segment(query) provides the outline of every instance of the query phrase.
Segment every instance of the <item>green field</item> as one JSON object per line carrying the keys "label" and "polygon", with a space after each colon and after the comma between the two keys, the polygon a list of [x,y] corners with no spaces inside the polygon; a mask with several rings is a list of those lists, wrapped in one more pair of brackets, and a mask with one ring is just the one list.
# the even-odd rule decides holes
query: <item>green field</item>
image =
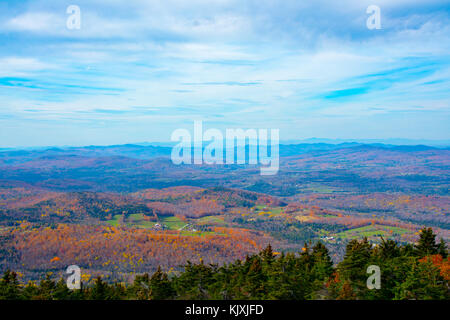
{"label": "green field", "polygon": [[334,218],[337,216],[328,214],[320,213],[316,215],[319,217],[328,218]]}
{"label": "green field", "polygon": [[200,225],[210,225],[223,226],[227,224],[220,218],[216,216],[206,216],[195,220]]}
{"label": "green field", "polygon": [[[369,225],[371,226],[366,226],[352,229],[341,232],[336,234],[336,237],[346,239],[360,239],[364,237],[371,238],[375,237],[382,236],[386,238],[395,234],[403,234],[409,232],[407,229],[389,226],[379,225]],[[392,229],[392,233],[388,232]]]}
{"label": "green field", "polygon": [[186,236],[201,236],[212,235],[216,235],[218,234],[210,231],[186,231],[184,230],[180,232],[181,235]]}
{"label": "green field", "polygon": [[[142,214],[130,214],[126,220],[126,221],[125,225],[129,227],[142,228],[151,228],[154,226],[156,222],[144,220],[144,215]],[[114,226],[118,226],[121,215],[115,215],[112,220],[107,221],[110,225]]]}
{"label": "green field", "polygon": [[255,213],[266,212],[270,212],[270,215],[278,215],[282,213],[284,208],[282,207],[271,207],[262,205],[259,205],[255,206]]}
{"label": "green field", "polygon": [[170,230],[177,230],[181,228],[187,224],[187,223],[183,221],[177,217],[173,216],[168,216],[170,217],[163,217],[160,219],[160,223],[167,226]]}
{"label": "green field", "polygon": [[[143,214],[131,214],[126,219],[125,224],[127,227],[142,228],[151,228],[157,223],[154,221],[146,221]],[[158,222],[166,226],[171,230],[177,230],[187,224],[180,219],[174,216],[168,217],[162,217]],[[121,215],[116,215],[110,220],[106,222],[113,226],[118,226]]]}
{"label": "green field", "polygon": [[116,215],[111,219],[106,222],[112,226],[117,227],[119,224],[119,218],[122,216],[120,215]]}
{"label": "green field", "polygon": [[[127,227],[140,228],[146,228],[148,229],[153,227],[157,223],[153,221],[146,221],[143,214],[132,214],[127,217],[126,225]],[[161,217],[158,222],[163,225],[169,229],[177,231],[181,228],[188,224],[177,217],[173,216],[169,216],[167,217]],[[180,234],[184,236],[202,236],[219,234],[211,231],[203,231],[181,230]],[[225,224],[223,220],[217,217],[213,216],[207,216],[196,220],[204,222],[206,224],[211,223],[217,224],[221,223],[222,225]],[[110,220],[106,222],[112,226],[119,226],[119,220],[122,215],[116,215]]]}
{"label": "green field", "polygon": [[315,183],[309,183],[307,187],[303,189],[304,192],[321,193],[325,193],[325,194],[329,193],[333,193],[337,191],[339,191],[335,188],[324,185]]}

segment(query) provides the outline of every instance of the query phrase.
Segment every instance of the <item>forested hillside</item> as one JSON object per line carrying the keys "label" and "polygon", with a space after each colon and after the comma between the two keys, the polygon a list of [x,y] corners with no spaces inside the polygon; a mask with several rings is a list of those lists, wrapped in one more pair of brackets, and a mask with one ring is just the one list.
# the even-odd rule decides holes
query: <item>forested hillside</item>
{"label": "forested hillside", "polygon": [[[101,276],[91,279],[83,275],[83,281],[80,289],[69,290],[63,277],[56,281],[50,272],[39,283],[33,282],[23,283],[20,279],[21,275],[7,270],[0,281],[0,299],[92,299],[96,300],[113,299],[150,299],[154,300],[167,299],[240,299],[288,299],[293,300],[316,299],[364,299],[368,300],[375,299],[389,300],[394,299],[449,299],[450,261],[447,248],[443,242],[437,243],[431,229],[423,229],[417,245],[400,246],[392,240],[383,240],[381,244],[374,247],[366,240],[353,240],[348,243],[343,261],[334,267],[325,244],[320,242],[311,247],[306,245],[300,253],[281,254],[273,251],[270,245],[258,253],[225,265],[209,264],[203,261],[192,263],[188,261],[181,272],[166,272],[159,268],[152,274],[137,274],[132,281],[127,283],[119,282],[108,283],[107,279]],[[372,265],[377,265],[381,269],[380,288],[369,289],[367,285],[368,274],[366,269]]]}
{"label": "forested hillside", "polygon": [[435,234],[447,244],[450,239],[449,150],[422,146],[410,147],[350,144],[336,145],[281,145],[280,172],[274,177],[259,176],[259,169],[250,165],[174,165],[167,156],[168,148],[136,145],[28,150],[7,150],[0,153],[0,273],[10,269],[22,274],[22,281],[38,281],[48,272],[61,276],[69,265],[78,264],[90,280],[101,275],[106,282],[131,281],[138,274],[155,272],[159,268],[171,276],[182,271],[186,261],[222,266],[258,253],[270,243],[274,251],[287,255],[302,251],[305,244],[325,244],[334,267],[345,259],[348,243],[366,238],[369,246],[381,246],[387,238],[405,247],[417,243],[422,227],[432,227]]}

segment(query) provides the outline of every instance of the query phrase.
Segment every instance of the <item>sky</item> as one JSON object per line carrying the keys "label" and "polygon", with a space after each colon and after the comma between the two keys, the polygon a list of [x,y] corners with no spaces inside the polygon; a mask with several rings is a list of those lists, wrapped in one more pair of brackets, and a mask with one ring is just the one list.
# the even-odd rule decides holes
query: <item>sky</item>
{"label": "sky", "polygon": [[[347,0],[335,1],[313,0],[127,0],[75,0],[65,1],[37,0],[29,1],[1,0],[0,5],[0,147],[104,145],[170,140],[171,133],[180,127],[193,131],[194,120],[202,120],[205,128],[280,129],[280,140],[316,138],[343,139],[415,139],[450,140],[450,1],[430,0]],[[369,29],[366,22],[371,15],[366,10],[371,4],[380,7],[381,29]],[[71,13],[66,10],[71,4],[80,8],[80,29],[71,29],[66,26]]]}

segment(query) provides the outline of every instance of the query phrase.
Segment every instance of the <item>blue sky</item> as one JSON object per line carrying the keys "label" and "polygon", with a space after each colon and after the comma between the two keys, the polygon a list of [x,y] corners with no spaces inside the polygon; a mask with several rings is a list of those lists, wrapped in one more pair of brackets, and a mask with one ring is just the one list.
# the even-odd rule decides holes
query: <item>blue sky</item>
{"label": "blue sky", "polygon": [[[3,1],[0,5],[0,147],[64,145],[101,145],[153,141],[168,141],[173,130],[180,128],[192,129],[194,120],[203,120],[205,128],[280,128],[280,140],[303,139],[314,137],[338,139],[384,139],[395,138],[448,140],[450,136],[450,1],[379,0],[361,1],[286,0],[282,1],[254,0],[205,0],[117,1],[113,0],[29,1]],[[381,8],[381,30],[368,30],[366,8],[373,3]],[[68,5],[78,5],[81,10],[81,29],[69,30],[66,26]]]}

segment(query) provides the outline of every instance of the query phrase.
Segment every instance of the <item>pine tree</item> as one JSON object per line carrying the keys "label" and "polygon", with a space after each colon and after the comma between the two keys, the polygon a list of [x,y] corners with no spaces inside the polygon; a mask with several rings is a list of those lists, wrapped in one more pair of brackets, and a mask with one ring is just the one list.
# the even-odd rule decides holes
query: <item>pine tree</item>
{"label": "pine tree", "polygon": [[348,281],[357,294],[367,290],[366,282],[367,278],[367,268],[370,264],[372,252],[371,245],[365,237],[362,241],[352,240],[348,243],[343,261],[338,266],[339,277],[344,281]]}
{"label": "pine tree", "polygon": [[135,299],[142,300],[149,300],[150,298],[150,278],[148,274],[149,273],[146,273],[142,275],[136,275],[132,287],[131,285],[128,289],[129,294],[133,296]]}
{"label": "pine tree", "polygon": [[440,254],[445,260],[448,256],[448,250],[445,242],[442,237],[440,240],[440,243],[438,245],[438,254]]}
{"label": "pine tree", "polygon": [[0,299],[11,300],[16,300],[22,298],[20,294],[19,288],[19,284],[16,273],[9,270],[5,270],[3,277],[0,280]]}
{"label": "pine tree", "polygon": [[109,290],[108,284],[103,281],[99,275],[94,281],[94,284],[89,293],[89,299],[94,300],[106,300],[110,299]]}
{"label": "pine tree", "polygon": [[329,251],[323,243],[319,241],[313,248],[312,251],[313,268],[314,278],[323,282],[329,277],[330,277],[333,272],[333,263],[329,255]]}
{"label": "pine tree", "polygon": [[439,269],[430,262],[432,261],[428,260],[426,261],[416,261],[412,266],[404,282],[400,284],[396,291],[396,299],[432,300],[445,299],[449,299],[448,290],[448,282],[445,282],[440,273]]}
{"label": "pine tree", "polygon": [[38,299],[46,300],[50,300],[53,299],[53,296],[56,285],[55,283],[51,278],[52,273],[47,273],[45,277],[40,283],[38,288],[39,294]]}
{"label": "pine tree", "polygon": [[243,289],[246,293],[248,299],[264,299],[265,293],[266,292],[265,287],[266,276],[263,272],[262,261],[259,256],[254,256],[247,261],[245,268],[248,268],[245,279],[244,287]]}
{"label": "pine tree", "polygon": [[436,236],[433,232],[432,228],[423,228],[420,233],[420,237],[416,246],[415,245],[416,252],[419,257],[423,257],[429,255],[437,254],[438,252],[438,246],[436,243]]}
{"label": "pine tree", "polygon": [[264,263],[270,265],[274,260],[274,256],[271,245],[269,244],[260,254],[261,257]]}
{"label": "pine tree", "polygon": [[71,298],[71,292],[68,288],[66,283],[63,278],[59,278],[61,279],[56,283],[54,291],[52,295],[53,299],[58,300],[67,300]]}
{"label": "pine tree", "polygon": [[36,298],[39,294],[39,289],[35,282],[36,281],[29,281],[25,286],[23,289],[22,293],[24,297],[25,300],[36,300]]}
{"label": "pine tree", "polygon": [[399,256],[400,252],[396,242],[393,240],[385,240],[382,236],[381,239],[382,241],[379,247],[380,254],[382,259],[388,259],[393,258]]}
{"label": "pine tree", "polygon": [[194,264],[188,261],[185,267],[185,271],[176,279],[176,285],[177,291],[183,299],[208,299],[209,297],[208,288],[214,281],[212,268],[203,264],[203,262],[197,265]]}
{"label": "pine tree", "polygon": [[156,300],[170,299],[175,296],[175,292],[169,279],[166,273],[162,272],[161,268],[159,266],[157,270],[151,277],[149,282],[151,299]]}

